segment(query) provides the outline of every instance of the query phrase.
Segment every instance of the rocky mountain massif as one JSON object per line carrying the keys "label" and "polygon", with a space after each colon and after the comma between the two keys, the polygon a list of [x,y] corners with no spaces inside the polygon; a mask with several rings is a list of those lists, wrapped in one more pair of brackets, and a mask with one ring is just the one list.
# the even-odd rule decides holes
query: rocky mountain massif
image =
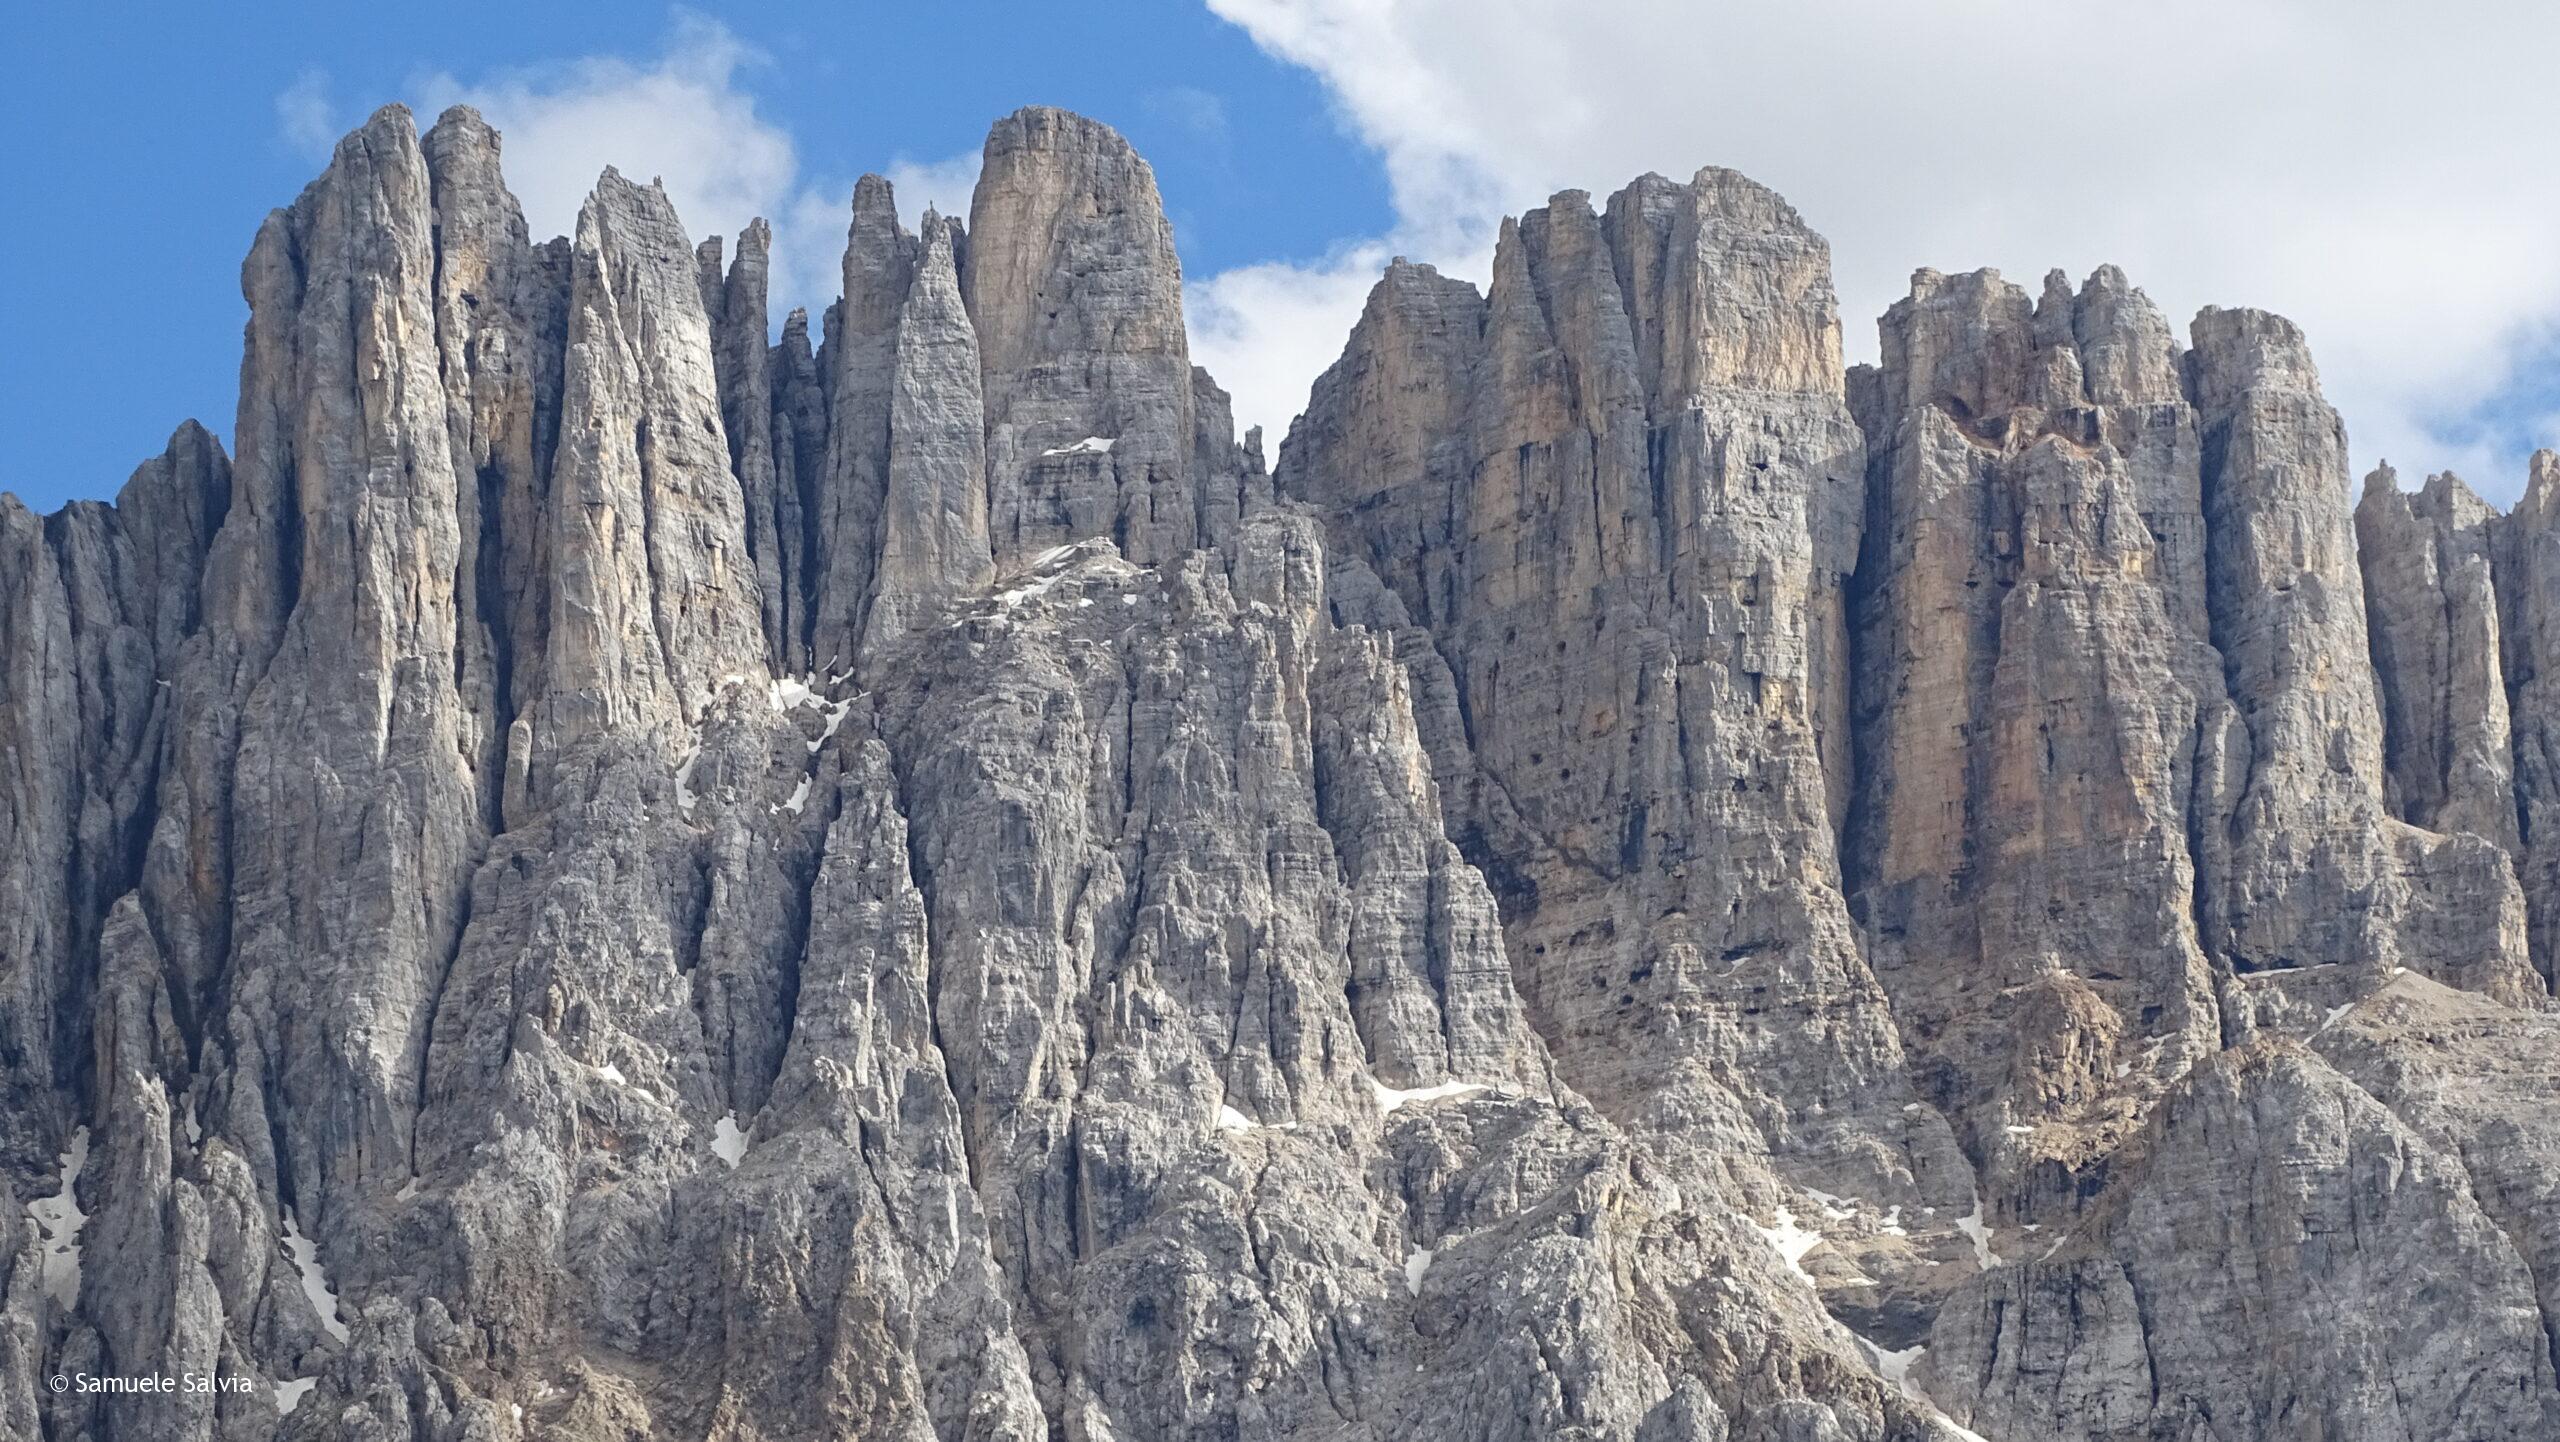
{"label": "rocky mountain massif", "polygon": [[[1399,261],[1271,465],[1187,352],[1174,243],[1148,168],[1106,127],[1049,109],[998,122],[970,215],[904,228],[885,182],[856,190],[838,305],[770,330],[764,229],[693,247],[662,192],[606,172],[567,239],[531,241],[479,116],[379,113],[257,237],[233,451],[191,423],[108,504],[0,515],[0,1435],[53,1442],[1424,1439],[1782,1442],[2560,1437],[2560,1027],[2560,463],[2545,455],[2512,516],[2440,476],[2413,495],[2378,475],[2351,516],[2343,436],[2295,328],[2262,312],[2206,310],[2184,339],[2113,269],[2077,288],[1924,272],[1882,322],[1882,366],[1845,371],[1826,246],[1777,195],[1726,170],[1555,199],[1504,228],[1489,293]],[[158,1375],[172,1391],[104,1392],[52,1380]]]}

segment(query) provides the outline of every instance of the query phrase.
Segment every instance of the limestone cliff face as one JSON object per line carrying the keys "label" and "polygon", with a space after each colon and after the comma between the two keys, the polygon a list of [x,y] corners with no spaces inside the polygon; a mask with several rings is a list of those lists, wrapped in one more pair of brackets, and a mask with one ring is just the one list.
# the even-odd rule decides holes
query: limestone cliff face
{"label": "limestone cliff face", "polygon": [[[111,1442],[1178,1438],[1801,1439],[2541,1436],[2560,1428],[2560,1150],[2536,1090],[2560,1063],[2547,986],[2560,927],[2559,462],[2501,517],[2444,477],[2413,498],[2379,477],[2350,521],[2341,434],[2294,328],[2257,312],[2206,311],[2187,342],[2111,268],[2077,288],[1924,272],[1884,321],[1882,365],[1845,374],[1825,243],[1779,196],[1727,170],[1556,199],[1503,228],[1490,289],[1394,264],[1268,473],[1184,339],[1178,259],[1151,172],[1106,126],[1048,109],[997,122],[970,215],[906,228],[877,176],[854,190],[839,302],[772,322],[765,227],[695,244],[662,192],[605,172],[570,237],[534,244],[501,178],[501,137],[465,109],[420,133],[386,109],[256,238],[233,451],[188,424],[115,501],[0,521],[0,1436]],[[225,1392],[54,1393],[52,1375],[238,1378]]]}

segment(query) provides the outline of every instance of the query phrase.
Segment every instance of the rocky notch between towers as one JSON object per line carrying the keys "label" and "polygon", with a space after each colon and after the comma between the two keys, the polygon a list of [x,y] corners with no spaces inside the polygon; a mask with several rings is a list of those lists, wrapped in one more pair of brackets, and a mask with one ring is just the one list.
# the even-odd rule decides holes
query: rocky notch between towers
{"label": "rocky notch between towers", "polygon": [[[694,245],[661,190],[605,173],[566,239],[531,241],[481,118],[457,108],[424,134],[387,108],[256,238],[233,449],[191,422],[107,504],[0,515],[0,1433],[59,1442],[1273,1438],[1793,1442],[2560,1436],[2560,1029],[2560,463],[2545,454],[2511,516],[2441,476],[2413,495],[2380,472],[2350,514],[2344,436],[2295,328],[2262,312],[2206,310],[2181,339],[2114,269],[2041,289],[1924,270],[1882,323],[1882,364],[1845,370],[1827,246],[1779,196],[1728,170],[1556,198],[1503,228],[1489,290],[1395,263],[1270,468],[1186,346],[1178,260],[1151,171],[1109,128],[1039,108],[997,122],[970,215],[903,224],[886,181],[856,187],[837,305],[772,323],[765,227]],[[246,1378],[222,1392],[55,1393],[52,1376]]]}

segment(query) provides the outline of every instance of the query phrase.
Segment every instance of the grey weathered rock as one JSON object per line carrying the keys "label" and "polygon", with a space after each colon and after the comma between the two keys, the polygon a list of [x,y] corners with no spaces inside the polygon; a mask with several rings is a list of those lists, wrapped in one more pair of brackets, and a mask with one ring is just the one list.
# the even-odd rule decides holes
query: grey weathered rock
{"label": "grey weathered rock", "polygon": [[2492,549],[2496,512],[2448,472],[2433,476],[2415,497],[2402,492],[2388,466],[2368,475],[2356,519],[2372,653],[2384,709],[2386,793],[2394,815],[2433,831],[2466,831],[2496,842],[2510,854],[2520,850],[2510,727]]}
{"label": "grey weathered rock", "polygon": [[1992,1436],[2332,1435],[2384,1439],[2543,1436],[2560,1424],[2560,1408],[2531,1276],[2496,1219],[2482,1211],[2460,1158],[2432,1144],[2400,1116],[2291,1041],[2260,1040],[2201,1065],[2162,1107],[2091,1221],[2051,1252],[1970,1283],[1942,1311],[1923,1365],[1925,1383],[1976,1429]]}
{"label": "grey weathered rock", "polygon": [[2560,607],[2553,599],[2560,596],[2560,455],[2546,449],[2533,456],[2528,487],[2497,536],[2497,577],[2503,645],[2502,672],[2509,688],[2515,783],[2522,853],[2517,858],[2528,905],[2533,954],[2545,975],[2560,980],[2560,846],[2552,842],[2560,833]]}
{"label": "grey weathered rock", "polygon": [[972,201],[963,285],[982,357],[991,527],[998,561],[1016,561],[1059,542],[1095,534],[1108,535],[1139,564],[1168,563],[1203,542],[1201,481],[1191,473],[1194,444],[1192,380],[1181,307],[1180,268],[1150,167],[1111,129],[1065,111],[1033,106],[1000,120],[988,136],[981,178]]}
{"label": "grey weathered rock", "polygon": [[[1283,448],[1277,476],[1186,347],[1173,239],[1147,167],[1105,126],[1047,109],[998,122],[970,221],[902,229],[885,180],[856,186],[840,302],[770,342],[765,227],[694,246],[662,191],[604,174],[569,238],[532,244],[481,118],[456,108],[422,138],[397,107],[373,117],[254,245],[236,459],[190,424],[108,504],[0,521],[0,1434],[86,1442],[1266,1438],[1865,1442],[1982,1437],[2540,1436],[2560,1425],[2560,1172],[2542,1101],[2560,1054],[2546,983],[2560,911],[2556,463],[2500,518],[2442,479],[2414,501],[2373,482],[2351,547],[2341,440],[2293,328],[2258,313],[2207,311],[2192,351],[2112,268],[2074,290],[1925,272],[1886,320],[1883,366],[1844,375],[1824,242],[1776,195],[1726,170],[1636,181],[1599,212],[1572,191],[1504,229],[1490,293],[1398,261]],[[213,1375],[238,1391],[55,1394],[49,1376]]]}

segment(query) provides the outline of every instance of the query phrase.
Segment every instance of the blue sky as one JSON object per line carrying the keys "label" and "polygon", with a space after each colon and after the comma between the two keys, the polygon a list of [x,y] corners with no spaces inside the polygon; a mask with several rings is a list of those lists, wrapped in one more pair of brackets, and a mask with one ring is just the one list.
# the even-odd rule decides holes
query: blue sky
{"label": "blue sky", "polygon": [[66,6],[19,7],[11,84],[0,88],[0,191],[15,209],[0,236],[0,484],[40,507],[111,492],[184,416],[231,431],[241,321],[237,268],[261,218],[320,170],[331,138],[382,102],[473,99],[505,134],[508,177],[539,234],[565,229],[597,167],[662,176],[696,235],[772,218],[779,303],[826,303],[852,179],[870,169],[961,209],[986,124],[1023,103],[1057,103],[1114,123],[1154,163],[1183,255],[1194,353],[1277,438],[1394,253],[1480,280],[1497,220],[1571,186],[1602,196],[1639,173],[1728,164],[1778,188],[1830,241],[1851,358],[1873,356],[1876,320],[1917,268],[1997,267],[2032,290],[2045,269],[2120,264],[2179,327],[2203,304],[2264,306],[2304,326],[2361,469],[2387,457],[2407,484],[2452,467],[2495,501],[2513,499],[2531,447],[2560,443],[2560,141],[2550,124],[2548,58],[2560,52],[2560,7],[2534,0],[2146,0],[2140,5],[2057,5],[2044,0],[1256,0],[574,7],[454,0],[433,6],[122,6],[112,21]]}

